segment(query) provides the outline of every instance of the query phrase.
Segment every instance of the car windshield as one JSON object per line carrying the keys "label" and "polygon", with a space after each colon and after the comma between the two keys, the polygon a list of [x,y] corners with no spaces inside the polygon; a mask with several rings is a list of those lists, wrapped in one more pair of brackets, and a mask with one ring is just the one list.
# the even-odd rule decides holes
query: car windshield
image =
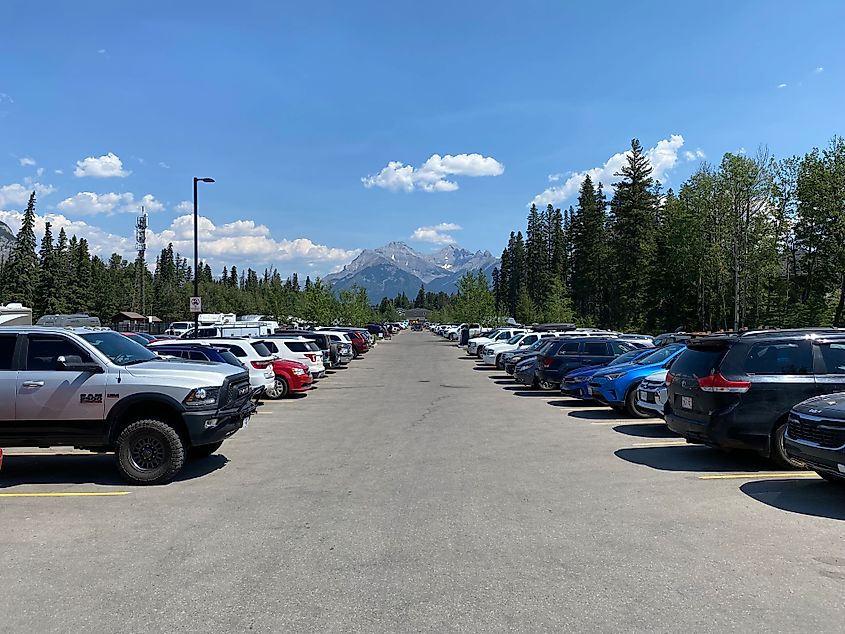
{"label": "car windshield", "polygon": [[620,355],[608,364],[610,366],[614,366],[632,363],[640,356],[643,355],[643,351],[639,349],[633,350]]}
{"label": "car windshield", "polygon": [[152,360],[157,358],[157,355],[142,345],[124,336],[114,332],[103,331],[94,333],[85,333],[80,336],[96,348],[117,365],[125,366]]}
{"label": "car windshield", "polygon": [[665,361],[682,347],[685,347],[682,345],[670,345],[665,347],[661,348],[637,361],[636,364],[641,365],[648,365],[660,363]]}
{"label": "car windshield", "polygon": [[507,342],[509,344],[515,344],[519,342],[520,340],[524,335],[522,334],[517,334],[510,338]]}

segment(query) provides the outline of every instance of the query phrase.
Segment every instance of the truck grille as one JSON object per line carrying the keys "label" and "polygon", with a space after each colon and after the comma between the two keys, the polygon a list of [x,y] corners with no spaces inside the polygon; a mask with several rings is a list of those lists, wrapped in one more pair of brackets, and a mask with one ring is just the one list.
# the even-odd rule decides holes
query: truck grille
{"label": "truck grille", "polygon": [[226,389],[225,398],[221,399],[220,408],[232,408],[240,405],[250,397],[251,391],[248,378],[238,379],[231,382]]}
{"label": "truck grille", "polygon": [[790,438],[797,440],[802,440],[814,443],[824,448],[837,448],[845,445],[845,429],[842,422],[808,419],[792,414],[789,419],[787,432]]}

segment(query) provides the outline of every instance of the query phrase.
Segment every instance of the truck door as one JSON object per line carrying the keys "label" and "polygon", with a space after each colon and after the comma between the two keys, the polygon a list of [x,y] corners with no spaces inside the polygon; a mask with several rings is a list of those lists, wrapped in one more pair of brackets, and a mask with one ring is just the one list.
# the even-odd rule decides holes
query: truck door
{"label": "truck door", "polygon": [[[15,420],[15,399],[17,372],[14,368],[14,357],[17,335],[12,333],[0,334],[0,425]],[[0,430],[1,434],[9,430]]]}
{"label": "truck door", "polygon": [[105,435],[104,415],[105,411],[107,374],[64,370],[60,365],[59,357],[79,356],[83,362],[95,362],[86,350],[70,339],[59,335],[29,334],[26,339],[25,363],[17,373],[16,390],[16,421],[21,422],[36,423],[29,428],[55,439],[66,435],[78,443],[90,434],[90,440],[95,442]]}

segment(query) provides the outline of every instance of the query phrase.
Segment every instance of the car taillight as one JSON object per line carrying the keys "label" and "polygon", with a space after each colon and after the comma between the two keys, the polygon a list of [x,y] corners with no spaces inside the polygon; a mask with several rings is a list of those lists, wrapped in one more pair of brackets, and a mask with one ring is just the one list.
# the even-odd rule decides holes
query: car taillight
{"label": "car taillight", "polygon": [[305,356],[312,362],[316,362],[316,354],[310,353],[305,353]]}
{"label": "car taillight", "polygon": [[251,361],[252,365],[254,368],[263,370],[270,366],[270,362],[268,361]]}
{"label": "car taillight", "polygon": [[552,357],[547,356],[545,357],[544,357],[542,362],[544,367],[550,367],[553,361]]}
{"label": "car taillight", "polygon": [[668,371],[665,377],[665,384],[666,386],[670,386],[674,378],[673,374],[669,372]]}
{"label": "car taillight", "polygon": [[719,373],[715,373],[698,379],[698,384],[702,391],[708,392],[731,393],[745,393],[751,388],[751,382],[747,381],[737,381],[729,380]]}

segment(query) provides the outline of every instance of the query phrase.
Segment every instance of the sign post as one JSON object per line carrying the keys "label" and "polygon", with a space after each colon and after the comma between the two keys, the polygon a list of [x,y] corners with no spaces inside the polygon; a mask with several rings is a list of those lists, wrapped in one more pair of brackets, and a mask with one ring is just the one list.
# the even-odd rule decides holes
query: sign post
{"label": "sign post", "polygon": [[191,313],[198,313],[202,312],[202,301],[201,297],[197,296],[191,296],[189,304],[189,309]]}

